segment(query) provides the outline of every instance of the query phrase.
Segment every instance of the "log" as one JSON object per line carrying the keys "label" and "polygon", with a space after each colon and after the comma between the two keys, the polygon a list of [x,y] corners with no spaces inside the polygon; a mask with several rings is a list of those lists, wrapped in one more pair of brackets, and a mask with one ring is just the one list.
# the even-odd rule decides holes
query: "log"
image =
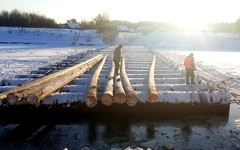
{"label": "log", "polygon": [[[68,68],[60,71],[56,73],[51,74],[42,78],[29,83],[23,85],[15,88],[13,89],[0,94],[0,100],[2,100],[6,99],[8,94],[11,93],[16,93],[28,88],[35,86],[44,82],[47,82],[48,80],[61,75],[69,71],[74,70],[74,69],[83,67],[84,65],[88,63],[94,59],[100,57],[104,57],[101,55],[99,55],[93,58],[83,62],[79,64]],[[23,99],[18,99],[18,101],[22,100]]]}
{"label": "log", "polygon": [[90,90],[88,92],[86,100],[86,105],[91,108],[95,106],[96,104],[97,106],[97,86],[100,73],[101,72],[104,65],[107,57],[109,55],[104,56],[104,57],[99,65],[92,78],[90,85]]}
{"label": "log", "polygon": [[[62,70],[56,73],[46,76],[42,78],[29,83],[23,85],[15,88],[13,89],[0,94],[0,99],[2,100],[7,99],[7,95],[11,93],[15,94],[17,93],[24,93],[22,92],[26,90],[24,89],[31,89],[31,87],[33,87],[44,82],[46,82],[50,79],[61,75],[64,74],[64,73],[80,67],[86,64],[91,61],[90,59],[86,61],[72,67],[70,67],[64,70]],[[17,96],[17,101],[21,101],[24,98],[26,98],[26,95],[23,95],[19,94],[19,96]],[[96,58],[99,57],[103,57],[99,55],[100,56],[96,56]]]}
{"label": "log", "polygon": [[109,80],[108,81],[105,88],[104,93],[101,97],[101,100],[102,104],[107,105],[105,106],[110,106],[113,102],[113,87],[114,71],[115,67],[113,61],[112,63],[112,67],[108,77]]}
{"label": "log", "polygon": [[[97,56],[92,58],[79,64],[60,71],[53,74],[51,74],[42,78],[26,84],[22,86],[18,87],[15,88],[9,91],[4,93],[4,97],[6,94],[7,100],[9,104],[15,104],[20,101],[29,97],[27,101],[32,104],[38,102],[50,94],[52,94],[48,92],[53,92],[59,89],[60,87],[74,79],[73,75],[78,76],[87,70],[86,68],[90,69],[89,68],[96,63],[101,59],[102,59],[103,55],[99,55]],[[69,76],[69,79],[66,78],[66,76]]]}
{"label": "log", "polygon": [[155,83],[155,79],[154,75],[155,65],[156,55],[154,55],[151,66],[149,71],[148,82],[148,102],[153,103],[158,102],[159,100],[158,92],[157,92]]}
{"label": "log", "polygon": [[46,81],[44,84],[38,86],[33,93],[29,94],[27,98],[27,102],[31,104],[35,104],[40,102],[42,100],[48,96],[52,93],[56,91],[76,78],[87,71],[99,62],[102,58],[103,57],[99,57],[95,59],[94,59],[87,64],[83,66],[81,67],[83,68],[78,69],[68,72],[65,74],[61,76],[54,78],[47,83]]}
{"label": "log", "polygon": [[134,90],[133,89],[128,77],[127,76],[125,68],[125,59],[123,55],[122,60],[122,62],[120,76],[121,74],[122,84],[123,84],[126,95],[126,103],[130,106],[134,106],[138,101],[137,95],[136,94]]}
{"label": "log", "polygon": [[[115,73],[116,74],[115,76],[115,80],[114,84],[115,82],[114,93],[114,102],[120,104],[122,104],[126,102],[126,96],[122,83],[120,74],[118,72],[117,74]],[[119,68],[120,70],[120,67]]]}

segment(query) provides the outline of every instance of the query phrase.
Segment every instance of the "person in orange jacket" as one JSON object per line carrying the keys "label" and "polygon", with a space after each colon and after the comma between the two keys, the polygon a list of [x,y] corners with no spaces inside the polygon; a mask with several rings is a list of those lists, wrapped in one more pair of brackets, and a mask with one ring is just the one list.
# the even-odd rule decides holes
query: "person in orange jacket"
{"label": "person in orange jacket", "polygon": [[189,53],[191,54],[185,58],[185,62],[184,62],[186,74],[186,84],[189,84],[189,77],[191,77],[191,84],[195,84],[194,80],[195,74],[194,76],[194,72],[196,69],[194,62],[194,60],[193,53]]}

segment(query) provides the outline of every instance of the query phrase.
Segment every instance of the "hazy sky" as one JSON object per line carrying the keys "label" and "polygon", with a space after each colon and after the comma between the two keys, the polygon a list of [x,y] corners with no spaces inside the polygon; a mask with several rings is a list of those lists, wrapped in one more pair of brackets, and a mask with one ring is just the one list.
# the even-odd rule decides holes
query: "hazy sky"
{"label": "hazy sky", "polygon": [[240,16],[240,0],[137,0],[70,0],[4,0],[0,0],[0,10],[11,10],[16,9],[27,12],[35,12],[48,17],[53,18],[59,23],[63,23],[67,20],[73,18],[77,19],[77,21],[81,21],[83,19],[90,20],[98,14],[104,12],[109,13],[110,19],[117,20],[126,20],[134,22],[143,21],[155,21],[174,22],[187,25],[196,24],[210,23],[215,22],[235,22]]}

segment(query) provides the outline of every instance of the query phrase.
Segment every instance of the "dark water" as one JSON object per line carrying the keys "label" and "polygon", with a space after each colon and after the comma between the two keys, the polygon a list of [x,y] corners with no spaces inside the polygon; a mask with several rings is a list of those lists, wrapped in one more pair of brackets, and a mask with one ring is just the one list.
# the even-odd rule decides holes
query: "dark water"
{"label": "dark water", "polygon": [[34,149],[40,149],[49,150],[47,149],[60,150],[66,148],[69,150],[81,150],[84,146],[93,149],[108,149],[115,148],[124,149],[130,146],[132,148],[141,147],[145,149],[150,146],[153,149],[162,149],[167,146],[171,146],[175,149],[227,149],[231,150],[240,149],[240,105],[236,104],[231,104],[230,113],[226,116],[209,116],[205,115],[184,116],[156,116],[151,118],[143,116],[109,116],[93,117],[89,116],[70,119],[63,118],[62,120],[57,121],[53,118],[49,120],[43,120],[39,122],[34,122],[35,119],[21,122],[22,123],[10,123],[2,122],[0,126],[0,149],[25,149],[29,150]]}

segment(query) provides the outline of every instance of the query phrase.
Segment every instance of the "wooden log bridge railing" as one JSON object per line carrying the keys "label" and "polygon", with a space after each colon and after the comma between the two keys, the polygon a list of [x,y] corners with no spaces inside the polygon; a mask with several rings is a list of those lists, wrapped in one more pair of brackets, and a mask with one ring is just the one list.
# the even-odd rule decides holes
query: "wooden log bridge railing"
{"label": "wooden log bridge railing", "polygon": [[158,91],[157,93],[155,82],[154,72],[155,68],[156,55],[154,55],[151,65],[149,72],[148,81],[148,102],[153,103],[158,102],[159,100]]}
{"label": "wooden log bridge railing", "polygon": [[16,104],[21,101],[26,99],[28,103],[33,104],[40,102],[42,100],[48,96],[73,80],[77,77],[82,74],[88,70],[100,61],[104,56],[101,54],[79,64],[49,75],[42,78],[13,89],[9,91],[0,94],[0,99],[7,99],[8,104]]}
{"label": "wooden log bridge railing", "polygon": [[105,63],[106,59],[108,55],[106,55],[102,60],[94,74],[91,81],[90,86],[90,90],[88,92],[86,100],[86,105],[91,108],[95,106],[96,104],[97,106],[97,99],[98,101],[97,94],[97,85],[100,73]]}

